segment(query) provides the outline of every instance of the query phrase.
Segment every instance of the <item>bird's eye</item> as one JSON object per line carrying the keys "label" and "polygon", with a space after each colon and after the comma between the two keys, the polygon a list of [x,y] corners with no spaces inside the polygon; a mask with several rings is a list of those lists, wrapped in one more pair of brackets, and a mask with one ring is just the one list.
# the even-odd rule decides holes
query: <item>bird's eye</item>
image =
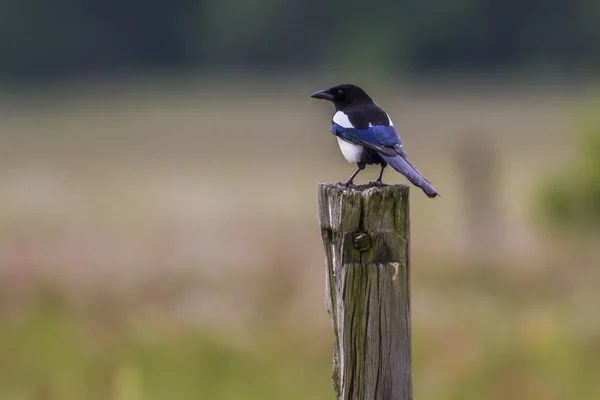
{"label": "bird's eye", "polygon": [[344,91],[343,89],[338,89],[337,91],[337,95],[343,95]]}

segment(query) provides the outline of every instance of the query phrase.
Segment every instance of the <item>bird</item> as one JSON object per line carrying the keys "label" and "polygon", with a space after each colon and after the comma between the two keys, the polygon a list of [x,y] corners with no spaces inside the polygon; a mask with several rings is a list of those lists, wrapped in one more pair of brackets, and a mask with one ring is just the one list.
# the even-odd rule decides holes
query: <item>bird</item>
{"label": "bird", "polygon": [[383,109],[376,105],[370,96],[361,88],[352,84],[343,84],[312,93],[311,98],[331,101],[335,107],[335,113],[332,118],[330,133],[337,137],[338,142],[341,152],[349,163],[356,163],[358,168],[343,184],[347,187],[353,185],[354,178],[368,165],[379,164],[381,168],[378,178],[370,183],[383,184],[382,178],[385,169],[388,164],[403,175],[413,184],[422,189],[427,197],[434,198],[439,195],[432,185],[416,168],[407,158],[406,151],[390,117]]}

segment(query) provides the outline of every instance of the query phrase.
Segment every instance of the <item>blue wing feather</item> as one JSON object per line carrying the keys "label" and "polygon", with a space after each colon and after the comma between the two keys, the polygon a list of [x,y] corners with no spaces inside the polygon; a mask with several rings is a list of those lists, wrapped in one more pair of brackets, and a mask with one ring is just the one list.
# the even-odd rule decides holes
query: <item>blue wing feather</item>
{"label": "blue wing feather", "polygon": [[393,126],[387,126],[379,125],[370,127],[366,129],[346,128],[332,122],[331,131],[333,135],[339,136],[343,139],[352,143],[359,144],[390,155],[398,153],[398,149],[403,153],[400,137]]}
{"label": "blue wing feather", "polygon": [[378,152],[382,158],[396,170],[404,175],[411,182],[422,189],[428,197],[436,197],[438,194],[429,181],[423,177],[413,164],[409,162],[404,151],[400,137],[393,126],[373,126],[366,129],[345,128],[333,122],[331,128],[331,133],[349,142],[362,145]]}

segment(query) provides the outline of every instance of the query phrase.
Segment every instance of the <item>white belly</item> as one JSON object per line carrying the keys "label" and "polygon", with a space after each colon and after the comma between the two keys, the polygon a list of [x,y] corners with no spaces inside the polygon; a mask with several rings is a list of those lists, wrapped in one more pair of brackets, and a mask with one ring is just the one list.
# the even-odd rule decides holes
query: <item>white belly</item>
{"label": "white belly", "polygon": [[338,143],[341,151],[344,156],[349,163],[357,163],[361,161],[364,149],[364,147],[360,145],[353,144],[345,141],[338,137]]}

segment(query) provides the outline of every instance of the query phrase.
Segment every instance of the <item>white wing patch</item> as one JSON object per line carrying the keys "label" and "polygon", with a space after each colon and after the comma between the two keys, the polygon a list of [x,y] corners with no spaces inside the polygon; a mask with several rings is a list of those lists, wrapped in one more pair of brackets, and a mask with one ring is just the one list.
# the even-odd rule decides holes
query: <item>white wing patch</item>
{"label": "white wing patch", "polygon": [[389,123],[390,126],[394,126],[394,125],[389,115],[386,113],[387,117],[388,117]]}
{"label": "white wing patch", "polygon": [[[334,114],[333,118],[333,122],[339,125],[344,128],[354,128],[347,115],[342,111],[338,111]],[[389,126],[394,126],[390,116],[386,112],[386,115],[389,121]],[[371,123],[369,123],[369,127],[373,127]]]}
{"label": "white wing patch", "polygon": [[348,117],[345,113],[341,111],[337,111],[334,115],[333,118],[333,122],[339,125],[344,128],[354,128]]}
{"label": "white wing patch", "polygon": [[350,143],[338,137],[338,143],[341,151],[344,156],[349,163],[357,163],[361,161],[364,149],[363,146]]}

